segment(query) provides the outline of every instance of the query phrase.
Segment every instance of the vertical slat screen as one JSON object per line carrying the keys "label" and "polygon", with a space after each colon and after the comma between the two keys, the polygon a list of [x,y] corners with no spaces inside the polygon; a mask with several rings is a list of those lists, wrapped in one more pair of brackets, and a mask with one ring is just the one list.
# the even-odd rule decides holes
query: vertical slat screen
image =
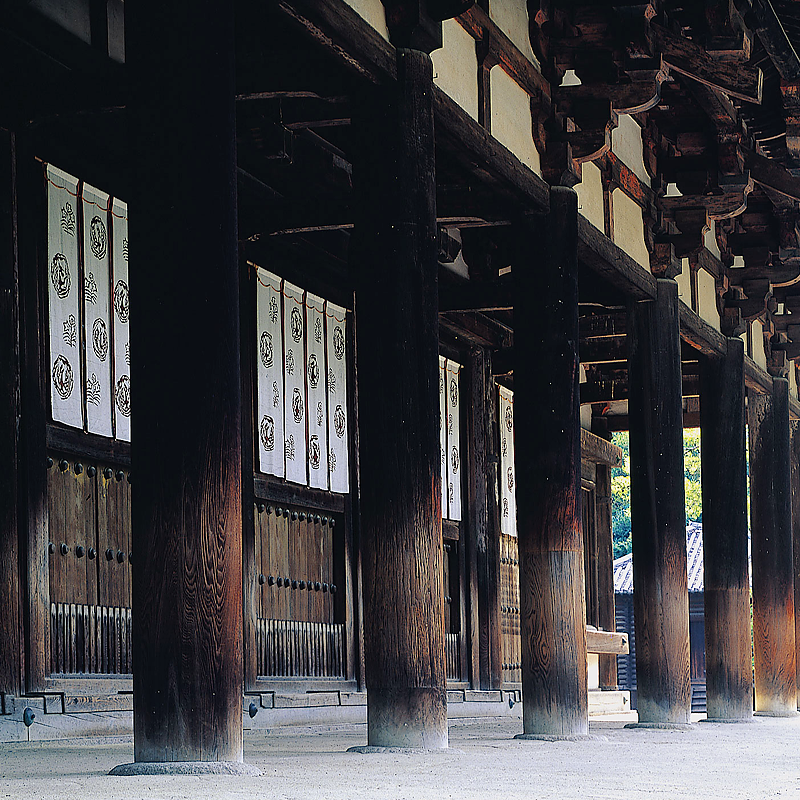
{"label": "vertical slat screen", "polygon": [[462,517],[461,477],[460,420],[460,374],[461,366],[452,360],[447,360],[446,398],[447,402],[447,454],[448,518],[459,522]]}
{"label": "vertical slat screen", "polygon": [[328,426],[330,490],[341,494],[349,492],[348,406],[347,399],[347,355],[346,332],[346,309],[327,301],[325,310],[326,318],[326,342],[328,373]]}
{"label": "vertical slat screen", "polygon": [[324,299],[307,292],[306,297],[306,375],[308,406],[307,422],[308,426],[308,451],[309,485],[314,488],[329,489],[328,459],[327,394],[327,370],[325,352],[325,324]]}
{"label": "vertical slat screen", "polygon": [[85,377],[86,424],[88,432],[108,437],[113,436],[112,419],[112,361],[111,342],[110,287],[109,195],[85,183],[82,190],[83,248],[83,312],[85,339],[84,344],[86,370]]}
{"label": "vertical slat screen", "polygon": [[502,533],[511,536],[516,536],[516,514],[514,448],[514,423],[513,392],[500,385],[499,390],[500,465],[500,501],[501,529]]}
{"label": "vertical slat screen", "polygon": [[283,478],[285,474],[284,433],[284,374],[282,302],[281,279],[263,269],[256,269],[257,313],[256,350],[258,354],[257,369],[257,429],[260,471]]}
{"label": "vertical slat screen", "polygon": [[284,305],[283,312],[285,404],[284,425],[286,479],[293,482],[304,485],[308,484],[306,455],[307,451],[306,428],[305,345],[304,295],[303,290],[284,281],[283,288]]}
{"label": "vertical slat screen", "polygon": [[130,348],[129,295],[128,260],[128,217],[127,204],[114,198],[111,209],[112,237],[112,285],[111,303],[112,307],[114,355],[113,394],[115,436],[120,440],[131,442]]}
{"label": "vertical slat screen", "polygon": [[46,169],[48,217],[48,288],[49,310],[51,407],[53,420],[75,428],[83,428],[82,375],[80,351],[81,341],[79,249],[78,243],[79,229],[78,180],[48,164]]}
{"label": "vertical slat screen", "polygon": [[504,682],[517,683],[521,681],[521,646],[518,549],[516,537],[503,534],[501,538],[501,557],[500,562],[501,589],[500,594],[502,642],[502,662],[503,678]]}
{"label": "vertical slat screen", "polygon": [[439,401],[441,469],[442,519],[448,518],[448,468],[447,464],[448,458],[447,433],[447,404],[446,393],[447,373],[446,366],[447,362],[444,357],[439,356]]}

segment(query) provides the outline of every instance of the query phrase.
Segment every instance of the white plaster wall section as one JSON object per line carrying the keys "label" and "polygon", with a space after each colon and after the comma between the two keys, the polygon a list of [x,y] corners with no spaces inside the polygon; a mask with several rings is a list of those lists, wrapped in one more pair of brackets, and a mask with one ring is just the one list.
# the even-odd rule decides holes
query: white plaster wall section
{"label": "white plaster wall section", "polygon": [[385,10],[381,0],[344,0],[352,8],[373,28],[387,41],[389,41],[389,32],[386,23]]}
{"label": "white plaster wall section", "polygon": [[526,0],[489,0],[489,16],[519,49],[538,69],[539,65],[535,57],[530,43],[529,20]]}
{"label": "white plaster wall section", "polygon": [[691,308],[691,279],[689,262],[688,258],[682,258],[682,271],[677,275],[675,279],[678,285],[678,296],[681,301]]}
{"label": "white plaster wall section", "polygon": [[614,189],[611,197],[614,224],[613,233],[614,242],[643,267],[649,271],[650,269],[649,257],[644,238],[644,226],[641,208],[620,189]]}
{"label": "white plaster wall section", "polygon": [[541,175],[539,154],[534,143],[532,135],[532,122],[530,108],[530,96],[501,67],[497,66],[490,71],[491,110],[491,130],[493,136],[515,154],[519,160],[537,174]]}
{"label": "white plaster wall section", "polygon": [[708,229],[704,232],[704,242],[705,246],[715,257],[719,259],[721,255],[716,238],[715,224],[715,220],[710,220]]}
{"label": "white plaster wall section", "polygon": [[[591,430],[592,412],[591,404],[580,405],[580,423],[581,427],[587,430]],[[579,373],[579,380],[580,384],[588,383],[584,366],[581,363]]]}
{"label": "white plaster wall section", "polygon": [[[458,255],[453,262],[447,263],[442,263],[443,267],[464,279],[469,279],[469,266],[466,262],[463,255],[463,251],[460,251]],[[461,230],[455,227],[451,227],[447,229],[450,236],[459,242],[462,241]]]}
{"label": "white plaster wall section", "polygon": [[754,320],[751,327],[752,345],[752,357],[756,364],[767,370],[767,361],[764,346],[763,326],[759,320]]}
{"label": "white plaster wall section", "polygon": [[798,397],[797,387],[796,374],[795,362],[791,361],[793,362],[789,362],[789,374],[790,396],[794,398]]}
{"label": "white plaster wall section", "polygon": [[474,38],[454,19],[442,22],[443,46],[431,54],[434,74],[434,83],[447,94],[473,118],[477,120],[478,110],[477,58]]}
{"label": "white plaster wall section", "polygon": [[612,141],[611,150],[645,185],[650,186],[650,179],[643,162],[643,148],[641,134],[641,128],[631,116],[620,114],[617,127],[612,130]]}
{"label": "white plaster wall section", "polygon": [[582,163],[582,181],[575,186],[578,197],[579,212],[593,225],[601,231],[605,232],[605,218],[603,202],[603,193],[601,173],[599,168],[592,162]]}
{"label": "white plaster wall section", "polygon": [[698,281],[698,313],[700,317],[717,330],[720,330],[720,319],[716,301],[716,284],[714,276],[703,269],[699,269],[697,277]]}

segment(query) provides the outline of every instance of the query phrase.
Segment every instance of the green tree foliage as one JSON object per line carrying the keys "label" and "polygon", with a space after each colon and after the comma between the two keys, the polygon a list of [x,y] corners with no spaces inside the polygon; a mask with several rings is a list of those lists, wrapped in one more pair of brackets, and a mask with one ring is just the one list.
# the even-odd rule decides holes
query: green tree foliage
{"label": "green tree foliage", "polygon": [[[627,432],[614,434],[613,442],[624,451],[624,465],[613,470],[611,483],[612,495],[612,521],[613,551],[614,559],[631,552],[630,478],[629,438]],[[686,511],[686,521],[702,522],[702,504],[700,474],[701,469],[700,452],[700,429],[685,429],[684,434],[684,464]]]}

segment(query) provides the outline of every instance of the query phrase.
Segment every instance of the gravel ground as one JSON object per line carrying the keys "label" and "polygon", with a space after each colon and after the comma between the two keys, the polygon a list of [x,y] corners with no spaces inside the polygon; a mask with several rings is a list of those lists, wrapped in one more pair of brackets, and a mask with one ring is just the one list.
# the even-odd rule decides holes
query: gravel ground
{"label": "gravel ground", "polygon": [[369,797],[402,800],[478,798],[489,800],[597,798],[641,798],[751,800],[777,797],[800,798],[800,719],[788,720],[761,718],[751,724],[729,725],[699,723],[689,731],[625,730],[623,720],[592,719],[589,730],[598,738],[577,742],[514,741],[513,735],[522,731],[519,719],[458,720],[450,724],[450,751],[419,754],[360,754],[344,752],[351,746],[366,744],[365,725],[251,731],[245,734],[245,761],[263,770],[263,777],[195,776],[110,777],[106,773],[115,765],[133,760],[132,739],[76,740],[66,743],[0,745],[0,798],[29,798],[151,800],[205,800],[262,797],[271,800],[352,800]]}

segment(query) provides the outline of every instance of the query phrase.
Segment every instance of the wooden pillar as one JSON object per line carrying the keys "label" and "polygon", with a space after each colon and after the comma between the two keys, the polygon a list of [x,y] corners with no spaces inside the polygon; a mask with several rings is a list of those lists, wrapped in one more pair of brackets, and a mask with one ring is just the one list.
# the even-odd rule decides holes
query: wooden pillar
{"label": "wooden pillar", "polygon": [[[615,631],[616,627],[613,569],[613,547],[611,501],[611,466],[599,462],[596,466],[595,496],[596,504],[595,524],[597,543],[597,559],[599,618],[599,626],[606,631]],[[599,654],[599,685],[602,690],[617,690],[617,657],[613,654]]]}
{"label": "wooden pillar", "polygon": [[708,358],[701,367],[701,442],[706,678],[708,718],[730,721],[751,718],[753,702],[748,547],[744,383],[744,344],[739,338],[727,338],[727,354],[721,358]]}
{"label": "wooden pillar", "polygon": [[472,644],[478,648],[478,676],[472,687],[478,689],[500,689],[502,682],[501,624],[498,591],[500,583],[499,566],[499,517],[497,503],[497,462],[494,457],[494,442],[493,427],[496,416],[496,387],[492,373],[490,352],[481,347],[472,352],[470,360],[470,405],[467,417],[468,431],[469,480],[468,499],[469,505],[468,528],[470,591],[474,635]]}
{"label": "wooden pillar", "polygon": [[0,463],[5,474],[0,483],[0,610],[0,692],[16,694],[22,692],[22,634],[18,516],[18,488],[20,397],[19,277],[15,203],[15,140],[13,134],[0,130]]}
{"label": "wooden pillar", "polygon": [[690,723],[689,627],[683,449],[683,422],[677,283],[669,279],[658,279],[656,300],[636,302],[630,305],[628,324],[630,398],[629,405],[634,603],[639,724],[681,725]]}
{"label": "wooden pillar", "polygon": [[523,712],[524,736],[574,736],[588,733],[587,666],[581,520],[577,247],[577,195],[573,189],[557,186],[550,189],[550,213],[526,218],[517,225],[513,271],[515,286],[515,452],[522,651]]}
{"label": "wooden pillar", "polygon": [[750,493],[753,611],[753,630],[755,673],[755,713],[775,716],[792,716],[797,713],[794,589],[791,505],[788,403],[788,380],[774,377],[772,395],[748,394],[748,415],[750,458]]}
{"label": "wooden pillar", "polygon": [[126,66],[131,78],[131,120],[136,160],[130,209],[131,296],[134,309],[131,338],[134,420],[132,459],[136,482],[132,495],[133,569],[134,748],[136,762],[242,762],[242,519],[241,388],[238,248],[237,243],[233,12],[230,4],[142,1],[126,10]]}
{"label": "wooden pillar", "polygon": [[[800,606],[800,421],[790,421],[790,467],[792,502],[792,515],[794,578],[794,588],[795,610]],[[796,679],[798,690],[798,709],[800,709],[800,657],[796,657]],[[796,647],[800,640],[800,616],[795,612],[795,637]]]}
{"label": "wooden pillar", "polygon": [[415,50],[397,49],[397,83],[368,89],[353,102],[353,133],[357,137],[353,168],[356,225],[350,251],[356,277],[356,334],[359,382],[362,570],[369,746],[446,748],[447,735],[441,521],[441,489],[438,405],[438,305],[434,151],[432,97],[432,64],[429,55]]}

